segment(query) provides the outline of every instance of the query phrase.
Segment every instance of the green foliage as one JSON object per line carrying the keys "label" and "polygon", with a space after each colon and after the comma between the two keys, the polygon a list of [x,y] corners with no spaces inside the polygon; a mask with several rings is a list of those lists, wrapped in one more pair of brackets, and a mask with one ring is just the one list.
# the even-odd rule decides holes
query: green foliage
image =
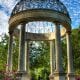
{"label": "green foliage", "polygon": [[74,59],[74,63],[75,71],[77,74],[80,74],[80,30],[78,29],[74,29],[72,33],[72,50]]}
{"label": "green foliage", "polygon": [[33,42],[32,44],[31,42],[30,51],[30,64],[31,66],[29,67],[33,68],[36,67],[34,68],[42,67],[44,64],[45,67],[49,67],[49,56],[50,58],[49,53],[49,46],[48,42],[43,43],[45,42]]}
{"label": "green foliage", "polygon": [[[42,42],[31,42],[30,45],[31,45],[30,48],[30,67],[32,72],[33,70],[34,74],[35,76],[36,74],[35,80],[39,80],[37,79],[40,78],[44,80],[48,80],[47,79],[43,79],[44,77],[43,76],[45,76],[45,78],[49,76],[50,71],[49,73],[50,69],[50,61],[49,60],[50,56],[49,52],[50,54],[49,49],[49,43],[47,42],[40,41]],[[42,74],[44,74],[43,71],[47,71],[45,73],[45,75]],[[46,76],[47,74],[48,76]],[[33,75],[33,74],[32,73],[32,75]]]}
{"label": "green foliage", "polygon": [[4,71],[6,67],[7,56],[8,50],[8,36],[6,34],[2,36],[2,39],[0,43],[0,70],[3,70]]}
{"label": "green foliage", "polygon": [[0,71],[0,80],[4,80],[5,77],[3,71]]}

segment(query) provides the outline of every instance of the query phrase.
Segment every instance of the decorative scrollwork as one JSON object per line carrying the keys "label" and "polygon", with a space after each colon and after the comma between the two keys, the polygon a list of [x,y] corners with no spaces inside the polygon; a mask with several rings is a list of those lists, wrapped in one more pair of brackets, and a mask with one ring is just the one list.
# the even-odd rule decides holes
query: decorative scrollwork
{"label": "decorative scrollwork", "polygon": [[64,13],[64,14],[68,15],[68,12],[66,8],[63,3],[58,0],[21,0],[21,1],[17,3],[12,12],[12,16],[13,15],[17,13],[25,10],[36,9],[48,9],[53,10]]}

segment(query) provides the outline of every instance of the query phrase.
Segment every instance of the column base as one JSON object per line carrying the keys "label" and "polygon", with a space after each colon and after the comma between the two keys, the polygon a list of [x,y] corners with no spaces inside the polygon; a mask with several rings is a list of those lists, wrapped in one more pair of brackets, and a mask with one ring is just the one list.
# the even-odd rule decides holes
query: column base
{"label": "column base", "polygon": [[62,72],[55,72],[54,75],[54,80],[66,80],[66,73]]}
{"label": "column base", "polygon": [[54,80],[54,74],[50,74],[49,77],[50,80]]}
{"label": "column base", "polygon": [[75,80],[75,74],[73,73],[68,73],[67,76],[67,80]]}
{"label": "column base", "polygon": [[16,80],[31,80],[31,79],[30,75],[26,72],[22,71],[24,72],[17,72],[16,76]]}
{"label": "column base", "polygon": [[13,79],[15,78],[12,76],[15,76],[11,73],[6,73],[5,76],[5,80],[7,78],[12,80]]}

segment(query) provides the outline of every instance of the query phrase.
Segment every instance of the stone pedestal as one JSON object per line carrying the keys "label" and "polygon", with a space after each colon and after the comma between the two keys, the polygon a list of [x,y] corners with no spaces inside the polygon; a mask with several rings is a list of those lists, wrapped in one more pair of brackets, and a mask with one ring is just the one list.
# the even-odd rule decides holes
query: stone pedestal
{"label": "stone pedestal", "polygon": [[54,75],[54,77],[55,75],[54,80],[66,80],[65,74],[66,76],[66,74],[62,72],[58,73],[60,72],[55,72]]}
{"label": "stone pedestal", "polygon": [[27,74],[27,72],[18,72],[16,75],[16,79],[19,80],[31,80],[30,75]]}
{"label": "stone pedestal", "polygon": [[50,80],[54,80],[54,74],[50,74],[49,77]]}

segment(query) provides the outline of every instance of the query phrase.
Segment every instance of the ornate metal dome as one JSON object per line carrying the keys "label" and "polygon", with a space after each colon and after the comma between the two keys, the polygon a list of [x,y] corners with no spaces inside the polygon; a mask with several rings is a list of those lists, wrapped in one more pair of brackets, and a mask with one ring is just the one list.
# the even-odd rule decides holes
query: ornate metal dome
{"label": "ornate metal dome", "polygon": [[12,12],[11,16],[17,13],[25,10],[38,9],[45,9],[54,10],[62,13],[68,15],[68,12],[66,8],[63,3],[58,0],[22,0],[18,2],[14,8]]}

